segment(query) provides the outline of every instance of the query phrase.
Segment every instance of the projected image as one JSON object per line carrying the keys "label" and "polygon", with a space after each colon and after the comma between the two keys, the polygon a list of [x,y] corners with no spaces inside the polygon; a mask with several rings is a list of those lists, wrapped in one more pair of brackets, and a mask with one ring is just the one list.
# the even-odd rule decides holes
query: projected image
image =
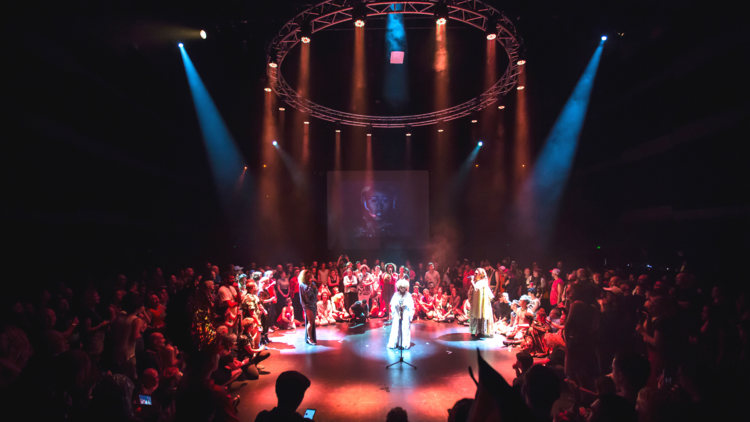
{"label": "projected image", "polygon": [[428,177],[427,172],[328,172],[328,237],[329,248],[340,247],[347,249],[371,249],[385,247],[422,247],[426,244],[429,233],[429,208]]}

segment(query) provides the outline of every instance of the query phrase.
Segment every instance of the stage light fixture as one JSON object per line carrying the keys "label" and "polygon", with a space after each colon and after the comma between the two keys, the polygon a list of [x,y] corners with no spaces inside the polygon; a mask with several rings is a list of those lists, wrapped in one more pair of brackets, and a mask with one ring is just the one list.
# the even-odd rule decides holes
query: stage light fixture
{"label": "stage light fixture", "polygon": [[526,62],[526,60],[518,60],[517,63],[517,65],[524,65]]}
{"label": "stage light fixture", "polygon": [[309,125],[309,121],[304,121],[305,126],[306,125]]}
{"label": "stage light fixture", "polygon": [[498,105],[498,109],[505,109],[505,106],[504,105],[500,105],[499,107]]}
{"label": "stage light fixture", "polygon": [[439,129],[438,132],[441,133],[443,132],[443,129]]}
{"label": "stage light fixture", "polygon": [[478,167],[478,164],[476,164],[475,167]]}
{"label": "stage light fixture", "polygon": [[337,133],[340,133],[342,131],[338,129],[334,131]]}
{"label": "stage light fixture", "polygon": [[306,44],[311,42],[312,32],[312,25],[310,21],[306,21],[301,24],[300,31],[300,40],[304,43]]}
{"label": "stage light fixture", "polygon": [[483,146],[483,142],[481,141],[479,141],[478,144],[478,146],[481,146],[479,147]]}
{"label": "stage light fixture", "polygon": [[367,7],[361,0],[355,3],[352,9],[352,19],[354,22],[355,27],[361,28],[365,26],[365,21],[367,17]]}
{"label": "stage light fixture", "polygon": [[274,140],[272,143],[275,147],[276,146],[278,145],[277,141]]}
{"label": "stage light fixture", "polygon": [[205,40],[206,38],[207,40],[207,34],[205,30],[201,30],[200,33],[200,37]]}
{"label": "stage light fixture", "polygon": [[367,137],[371,137],[372,135],[369,133],[367,133]]}
{"label": "stage light fixture", "polygon": [[601,39],[602,41],[606,41],[607,40],[607,36],[602,36]]}
{"label": "stage light fixture", "polygon": [[435,15],[437,25],[442,25],[446,24],[449,17],[449,10],[447,5],[443,0],[437,4]]}
{"label": "stage light fixture", "polygon": [[285,108],[283,107],[279,107],[279,111],[285,111]]}
{"label": "stage light fixture", "polygon": [[519,86],[518,85],[517,90],[522,90],[526,87],[522,86]]}
{"label": "stage light fixture", "polygon": [[269,62],[269,66],[272,68],[277,68],[278,66],[278,60],[277,58],[278,54],[278,50],[274,48],[269,51],[269,58],[270,56]]}
{"label": "stage light fixture", "polygon": [[406,133],[407,138],[408,137],[411,137],[411,133]]}
{"label": "stage light fixture", "polygon": [[178,47],[181,48],[183,48],[183,43],[178,43]]}
{"label": "stage light fixture", "polygon": [[247,167],[245,165],[244,170],[247,170]]}
{"label": "stage light fixture", "polygon": [[265,89],[264,87],[264,91],[269,92],[273,91],[272,90],[270,87],[266,87]]}
{"label": "stage light fixture", "polygon": [[486,32],[486,36],[487,40],[495,40],[497,37],[497,23],[494,21],[488,21],[487,26]]}
{"label": "stage light fixture", "polygon": [[479,121],[477,120],[472,120],[471,123],[476,123]]}

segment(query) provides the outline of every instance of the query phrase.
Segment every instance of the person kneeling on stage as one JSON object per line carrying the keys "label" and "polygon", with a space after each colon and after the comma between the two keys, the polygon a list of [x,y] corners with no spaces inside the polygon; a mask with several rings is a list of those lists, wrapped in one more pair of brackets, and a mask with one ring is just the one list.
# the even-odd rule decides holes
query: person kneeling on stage
{"label": "person kneeling on stage", "polygon": [[333,306],[333,310],[332,310],[334,318],[338,322],[343,322],[348,320],[349,315],[345,307],[345,298],[343,293],[339,293],[338,287],[333,287],[333,295],[331,299]]}
{"label": "person kneeling on stage", "polygon": [[357,301],[349,308],[349,313],[351,318],[351,322],[356,325],[365,323],[367,318],[365,303],[361,301]]}
{"label": "person kneeling on stage", "polygon": [[393,349],[397,348],[400,346],[404,349],[410,348],[410,326],[415,310],[415,306],[411,294],[408,293],[409,284],[408,279],[401,279],[396,284],[397,291],[390,302],[391,312],[393,319],[390,335],[387,347]]}
{"label": "person kneeling on stage", "polygon": [[249,360],[248,364],[243,367],[243,371],[248,380],[257,380],[259,377],[259,371],[265,368],[259,363],[270,357],[270,352],[266,351],[264,346],[260,345],[260,340],[261,336],[257,320],[253,318],[246,318],[242,320],[242,332],[238,340],[238,360],[245,361],[245,358]]}
{"label": "person kneeling on stage", "polygon": [[321,300],[317,304],[318,309],[316,319],[316,326],[324,326],[336,323],[333,313],[333,304],[332,304],[327,291],[324,291],[321,295]]}

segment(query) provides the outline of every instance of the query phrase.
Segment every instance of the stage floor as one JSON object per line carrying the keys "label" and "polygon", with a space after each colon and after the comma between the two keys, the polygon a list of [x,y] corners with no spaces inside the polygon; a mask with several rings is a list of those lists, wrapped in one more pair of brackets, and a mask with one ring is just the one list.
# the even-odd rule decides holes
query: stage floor
{"label": "stage floor", "polygon": [[310,346],[304,343],[304,331],[301,327],[294,331],[278,331],[270,336],[272,343],[268,345],[272,356],[264,362],[265,369],[259,380],[232,383],[231,396],[239,394],[242,399],[238,409],[241,421],[253,421],[261,410],[273,408],[276,404],[275,381],[280,372],[295,370],[305,374],[312,382],[298,411],[303,414],[306,408],[317,409],[315,421],[384,421],[387,413],[393,407],[400,406],[408,412],[410,421],[445,421],[448,416],[447,410],[460,398],[474,398],[476,388],[468,373],[469,365],[477,370],[476,348],[480,350],[484,358],[511,383],[515,375],[512,366],[517,348],[510,350],[502,345],[502,337],[478,340],[472,339],[466,326],[425,321],[418,321],[412,324],[411,349],[404,352],[404,359],[417,366],[417,371],[401,363],[386,370],[385,366],[398,360],[399,352],[385,348],[391,327],[383,324],[384,320],[376,319],[358,327],[350,327],[347,322],[317,329],[318,346]]}

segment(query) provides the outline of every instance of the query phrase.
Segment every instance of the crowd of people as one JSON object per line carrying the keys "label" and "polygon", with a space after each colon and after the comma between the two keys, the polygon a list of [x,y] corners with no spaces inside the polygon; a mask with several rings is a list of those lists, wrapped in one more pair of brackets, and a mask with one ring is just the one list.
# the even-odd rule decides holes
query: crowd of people
{"label": "crowd of people", "polygon": [[[508,257],[500,263],[459,261],[442,269],[438,262],[398,265],[379,260],[353,262],[344,254],[335,262],[240,266],[185,268],[167,277],[160,268],[130,278],[120,274],[109,282],[71,286],[59,281],[24,286],[22,293],[5,295],[0,340],[0,385],[2,400],[30,420],[141,420],[146,421],[237,420],[237,397],[232,398],[225,388],[236,381],[257,380],[266,373],[262,362],[270,357],[268,333],[304,327],[306,343],[316,345],[315,328],[339,323],[360,324],[372,318],[395,321],[393,297],[410,304],[404,318],[465,326],[476,339],[501,336],[503,347],[518,349],[514,385],[539,420],[614,420],[612,414],[633,416],[628,420],[648,422],[713,414],[714,400],[729,409],[744,386],[732,390],[728,387],[747,374],[750,311],[745,286],[706,285],[687,272],[661,275],[646,271],[641,274],[615,269],[567,269],[561,262],[546,272],[535,263],[524,269]],[[574,404],[566,408],[556,406],[562,393],[570,393]],[[451,415],[467,415],[472,402],[463,401]],[[393,334],[388,347],[397,347]]]}

